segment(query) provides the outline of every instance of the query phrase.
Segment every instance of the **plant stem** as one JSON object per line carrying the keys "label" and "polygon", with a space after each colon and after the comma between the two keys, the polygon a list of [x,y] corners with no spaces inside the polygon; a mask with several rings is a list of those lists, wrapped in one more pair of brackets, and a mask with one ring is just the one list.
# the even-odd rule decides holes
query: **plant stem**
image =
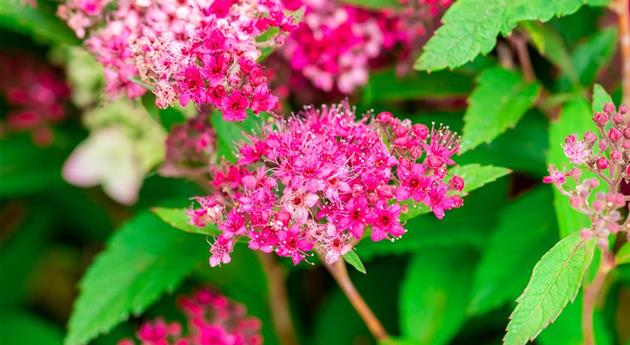
{"label": "plant stem", "polygon": [[608,273],[614,268],[615,264],[614,254],[608,250],[602,251],[600,263],[595,277],[591,283],[584,287],[583,294],[582,327],[584,341],[583,345],[595,345],[594,328],[593,321],[595,306],[597,302]]}
{"label": "plant stem", "polygon": [[257,252],[258,257],[267,276],[269,285],[269,300],[274,326],[281,345],[297,345],[298,342],[289,308],[289,304],[286,286],[286,273],[283,269],[271,255]]}
{"label": "plant stem", "polygon": [[616,0],[613,4],[613,10],[618,14],[618,21],[622,59],[622,76],[623,102],[626,104],[630,104],[630,0]]}
{"label": "plant stem", "polygon": [[512,45],[516,52],[519,62],[524,78],[528,82],[532,82],[536,80],[536,77],[532,65],[530,56],[527,47],[527,38],[520,35],[514,32],[508,39]]}
{"label": "plant stem", "polygon": [[342,290],[354,308],[363,320],[371,334],[373,335],[376,340],[381,341],[386,340],[389,336],[381,323],[359,293],[350,279],[344,262],[341,258],[333,265],[325,264],[326,267]]}

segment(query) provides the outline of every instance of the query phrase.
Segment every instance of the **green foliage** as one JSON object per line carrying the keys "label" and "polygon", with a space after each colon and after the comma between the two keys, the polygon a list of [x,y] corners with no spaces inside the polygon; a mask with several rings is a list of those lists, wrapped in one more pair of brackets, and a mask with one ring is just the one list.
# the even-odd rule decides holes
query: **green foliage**
{"label": "green foliage", "polygon": [[34,345],[61,345],[63,339],[61,330],[56,328],[45,321],[40,319],[36,316],[23,311],[11,310],[0,315],[0,333],[2,336],[2,343],[5,345],[21,345],[25,344]]}
{"label": "green foliage", "polygon": [[616,254],[615,260],[618,265],[626,264],[630,263],[630,243],[625,243]]}
{"label": "green foliage", "polygon": [[472,88],[472,78],[462,73],[456,73],[440,72],[432,73],[418,72],[403,76],[397,75],[395,69],[391,68],[385,70],[372,73],[367,84],[364,89],[363,102],[370,104],[374,102],[391,101],[399,101],[412,100],[426,98],[447,98],[457,96],[464,96],[468,94]]}
{"label": "green foliage", "polygon": [[593,95],[592,110],[593,114],[597,112],[602,112],[606,103],[613,103],[611,96],[607,93],[601,85],[595,83],[593,90]]}
{"label": "green foliage", "polygon": [[459,249],[446,250],[442,249],[435,249],[421,252],[414,255],[407,269],[406,276],[402,284],[400,300],[400,316],[402,332],[405,338],[413,339],[418,344],[430,344],[435,345],[448,344],[465,320],[466,310],[462,306],[467,305],[470,297],[470,287],[473,280],[473,269],[474,258],[468,253]]}
{"label": "green foliage", "polygon": [[345,261],[352,266],[358,271],[361,273],[366,274],[366,270],[360,258],[355,251],[351,250],[343,256],[344,261]]}
{"label": "green foliage", "polygon": [[[569,163],[563,152],[562,145],[567,135],[584,133],[587,129],[595,132],[595,127],[591,119],[592,115],[588,104],[585,100],[578,98],[566,104],[562,110],[560,118],[552,122],[549,129],[549,143],[550,147],[547,158],[547,162],[561,168]],[[561,237],[589,226],[590,222],[587,216],[580,213],[571,208],[566,196],[562,195],[558,190],[554,190],[554,205],[558,221],[558,225]]]}
{"label": "green foliage", "polygon": [[[240,122],[232,122],[224,120],[221,113],[218,111],[214,111],[211,116],[211,122],[216,132],[218,138],[217,147],[217,151],[219,155],[229,161],[236,161],[235,150],[236,145],[244,140],[244,134],[252,134],[261,124],[263,120],[259,117],[255,117],[250,113],[244,121]],[[261,117],[266,115],[260,114]]]}
{"label": "green foliage", "polygon": [[489,53],[494,47],[496,43],[496,37],[501,33],[506,36],[519,22],[534,20],[547,21],[554,17],[572,14],[583,5],[603,5],[603,0],[565,0],[552,2],[540,0],[459,0],[452,5],[442,19],[443,24],[425,46],[423,54],[416,62],[415,68],[420,70],[433,71],[448,68],[456,68],[474,59],[477,55]]}
{"label": "green foliage", "polygon": [[36,8],[23,4],[16,0],[4,0],[0,5],[0,27],[32,36],[36,40],[44,41],[50,44],[78,44],[79,41],[71,30],[51,11],[44,10],[40,8]]}
{"label": "green foliage", "polygon": [[541,207],[541,205],[550,205],[552,200],[552,193],[548,187],[540,187],[521,196],[509,205],[502,214],[497,228],[490,238],[475,274],[469,311],[473,314],[483,314],[512,300],[521,292],[526,285],[532,268],[540,257],[555,241],[557,233],[553,209],[549,207]]}
{"label": "green foliage", "polygon": [[521,75],[516,72],[497,67],[485,70],[477,79],[478,85],[469,98],[469,105],[463,118],[465,122],[460,151],[465,152],[484,142],[488,143],[509,128],[514,126],[534,103],[538,95],[540,88],[536,83],[529,83],[524,80]]}
{"label": "green foliage", "polygon": [[592,259],[595,247],[593,239],[586,241],[582,239],[579,232],[574,232],[560,241],[546,253],[534,267],[531,278],[523,293],[517,300],[518,304],[510,316],[510,320],[504,340],[505,345],[525,344],[536,337],[539,333],[558,317],[568,302],[574,300],[582,283],[582,278]]}
{"label": "green foliage", "polygon": [[204,242],[193,236],[176,231],[147,211],[142,211],[128,222],[111,238],[105,251],[99,254],[82,279],[80,285],[80,294],[75,303],[73,314],[69,322],[69,331],[65,341],[65,345],[84,344],[127,318],[132,314],[138,315],[159,298],[164,292],[172,292],[182,280],[186,276],[201,262],[208,256]]}
{"label": "green foliage", "polygon": [[218,235],[219,232],[215,225],[209,225],[203,228],[198,227],[190,224],[186,215],[186,209],[182,208],[170,208],[156,207],[151,209],[152,212],[169,225],[174,228],[190,233],[214,236],[212,235]]}

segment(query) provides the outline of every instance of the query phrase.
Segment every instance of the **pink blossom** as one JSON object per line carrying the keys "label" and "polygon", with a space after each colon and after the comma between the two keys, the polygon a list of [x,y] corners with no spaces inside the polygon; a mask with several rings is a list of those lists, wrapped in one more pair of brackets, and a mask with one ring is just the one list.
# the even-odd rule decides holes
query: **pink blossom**
{"label": "pink blossom", "polygon": [[[208,288],[200,288],[188,296],[180,296],[178,300],[178,308],[183,313],[187,320],[186,334],[184,334],[184,327],[178,322],[166,322],[162,317],[143,323],[135,334],[141,345],[207,345],[211,344],[222,345],[262,345],[262,337],[260,333],[261,325],[260,320],[254,317],[247,316],[245,307],[229,300],[224,296],[218,294]],[[131,339],[122,339],[116,345],[136,345],[135,341]]]}
{"label": "pink blossom", "polygon": [[[459,195],[465,182],[455,175],[447,180],[447,166],[454,164],[452,157],[458,147],[457,136],[445,128],[434,129],[430,134],[425,126],[414,125],[391,116],[379,115],[376,121],[370,112],[356,121],[354,109],[345,103],[319,109],[307,106],[302,112],[287,119],[264,125],[258,134],[240,145],[237,163],[224,163],[211,169],[211,185],[213,189],[208,196],[197,198],[198,206],[187,211],[191,224],[199,226],[208,223],[208,214],[217,215],[211,222],[216,222],[221,233],[212,248],[211,264],[216,265],[226,260],[233,244],[241,238],[248,238],[249,248],[290,258],[296,264],[309,258],[311,250],[317,251],[327,263],[333,263],[352,249],[351,238],[361,239],[366,229],[371,229],[373,241],[400,238],[405,232],[400,219],[403,210],[402,202],[414,201],[429,206],[440,220],[447,210],[460,207],[463,201]],[[217,203],[221,204],[221,212],[216,211]],[[385,143],[396,143],[389,147]]]}
{"label": "pink blossom", "polygon": [[[607,103],[604,108],[604,112],[596,112],[592,120],[600,130],[599,136],[591,132],[586,132],[583,140],[577,139],[576,135],[570,135],[565,139],[564,154],[574,166],[569,171],[559,170],[552,164],[549,168],[549,176],[544,177],[543,182],[554,184],[562,194],[568,196],[571,207],[579,212],[587,215],[591,220],[591,228],[582,230],[582,238],[595,238],[600,246],[608,248],[608,235],[622,231],[630,233],[627,216],[622,217],[628,198],[619,192],[622,181],[630,182],[630,162],[627,157],[630,153],[630,146],[625,145],[622,139],[630,125],[624,118],[626,107],[620,107],[618,112],[613,103]],[[581,172],[586,170],[599,177],[591,178]],[[593,199],[592,195],[597,187],[599,191]],[[598,188],[601,180],[603,187]]]}

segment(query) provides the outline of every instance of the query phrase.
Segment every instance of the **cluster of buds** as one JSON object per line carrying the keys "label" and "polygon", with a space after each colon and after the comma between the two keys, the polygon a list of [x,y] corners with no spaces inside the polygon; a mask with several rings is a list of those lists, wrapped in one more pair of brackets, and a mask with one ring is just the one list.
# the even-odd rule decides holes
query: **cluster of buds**
{"label": "cluster of buds", "polygon": [[[259,345],[263,342],[260,333],[261,322],[256,318],[247,316],[245,307],[228,299],[224,296],[218,294],[207,288],[201,288],[194,292],[192,296],[183,296],[179,298],[178,304],[179,308],[185,315],[188,321],[187,328],[187,335],[183,334],[182,325],[178,322],[167,322],[162,318],[147,322],[141,325],[136,335],[141,345]],[[119,341],[117,345],[134,345],[137,343],[130,339],[124,339]]]}
{"label": "cluster of buds", "polygon": [[0,54],[0,96],[3,97],[9,107],[5,126],[0,120],[0,136],[2,132],[2,127],[6,126],[6,130],[11,132],[18,131],[29,131],[35,143],[44,146],[50,144],[53,139],[52,124],[57,123],[65,119],[66,115],[65,102],[70,98],[70,89],[59,72],[51,66],[24,54]]}
{"label": "cluster of buds", "polygon": [[263,127],[258,135],[250,137],[248,142],[241,144],[237,163],[225,163],[211,170],[213,192],[209,195],[195,198],[199,206],[188,209],[189,223],[201,227],[216,223],[220,233],[211,247],[210,266],[230,262],[230,253],[238,238],[246,238],[251,249],[291,258],[294,264],[299,264],[313,249],[328,263],[334,263],[368,232],[373,241],[400,238],[406,231],[400,221],[401,214],[412,201],[428,206],[438,218],[442,218],[447,210],[460,207],[463,203],[459,193],[465,184],[459,176],[447,176],[447,167],[454,164],[451,158],[459,149],[459,138],[447,128],[428,128],[424,125],[397,119],[390,113],[381,113],[375,118],[368,112],[357,122],[354,109],[345,103],[320,109],[309,107],[294,116]]}
{"label": "cluster of buds", "polygon": [[[554,166],[549,166],[549,176],[544,177],[543,182],[553,184],[565,195],[569,197],[571,207],[591,218],[591,228],[582,229],[582,237],[587,238],[596,238],[600,247],[607,248],[609,235],[624,231],[630,233],[630,225],[627,218],[623,220],[622,212],[629,198],[621,193],[621,185],[630,181],[630,123],[626,118],[629,109],[622,104],[617,111],[614,104],[607,102],[602,112],[595,113],[593,120],[598,130],[597,134],[587,130],[581,139],[574,135],[567,136],[563,147],[564,153],[574,167],[566,171],[559,170]],[[593,177],[582,176],[584,171],[589,171]]]}

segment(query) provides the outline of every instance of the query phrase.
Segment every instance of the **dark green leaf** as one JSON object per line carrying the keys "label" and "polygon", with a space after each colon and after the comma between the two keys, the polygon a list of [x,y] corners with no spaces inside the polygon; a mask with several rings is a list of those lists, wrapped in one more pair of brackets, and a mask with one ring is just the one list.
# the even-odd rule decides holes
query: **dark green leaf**
{"label": "dark green leaf", "polygon": [[563,16],[575,13],[583,4],[601,5],[602,0],[565,0],[552,2],[541,0],[458,0],[449,9],[442,19],[443,24],[425,46],[423,54],[416,62],[415,68],[420,70],[433,71],[448,68],[454,68],[474,59],[477,55],[489,53],[494,47],[499,33],[508,34],[520,21],[536,20],[547,21],[556,16]]}
{"label": "dark green leaf", "polygon": [[524,80],[521,75],[516,72],[497,67],[484,71],[477,80],[478,84],[469,99],[469,105],[464,118],[465,123],[461,145],[461,153],[469,150],[484,142],[488,143],[509,128],[514,127],[527,110],[534,104],[540,89],[538,83],[529,83]]}
{"label": "dark green leaf", "polygon": [[411,100],[425,98],[451,98],[457,96],[464,96],[468,94],[472,88],[472,77],[457,73],[440,72],[428,74],[423,72],[411,73],[405,76],[397,76],[394,68],[372,73],[364,91],[364,102],[369,104],[375,101],[398,101]]}
{"label": "dark green leaf", "polygon": [[344,260],[358,271],[364,274],[366,274],[366,270],[360,258],[354,250],[351,250],[343,256]]}
{"label": "dark green leaf", "polygon": [[150,210],[159,217],[163,221],[170,225],[172,227],[186,232],[191,233],[214,236],[214,235],[218,235],[219,232],[215,225],[209,225],[203,228],[198,227],[190,224],[186,215],[186,209],[154,207]]}
{"label": "dark green leaf", "polygon": [[569,78],[573,84],[577,84],[579,81],[567,48],[560,34],[550,25],[537,22],[526,22],[522,24],[525,29],[531,38],[532,43],[539,53],[547,58],[569,77]]}
{"label": "dark green leaf", "polygon": [[36,8],[23,4],[19,1],[5,0],[0,5],[0,27],[32,36],[35,40],[43,40],[50,44],[79,44],[80,42],[73,33],[55,14],[40,7]]}
{"label": "dark green leaf", "polygon": [[470,290],[474,260],[463,250],[457,248],[449,250],[441,249],[426,250],[415,255],[408,266],[406,276],[402,284],[400,297],[401,327],[404,337],[415,340],[417,344],[428,344],[435,345],[448,344],[465,320],[466,316],[465,306],[469,300]]}
{"label": "dark green leaf", "polygon": [[61,330],[31,314],[21,311],[9,311],[0,315],[0,333],[2,336],[2,345],[61,345],[63,338]]}
{"label": "dark green leaf", "polygon": [[552,193],[547,185],[526,193],[509,205],[501,215],[499,226],[492,235],[475,274],[475,278],[469,311],[474,314],[482,314],[515,299],[526,285],[532,269],[537,261],[554,242],[557,237],[556,223],[552,206]]}
{"label": "dark green leaf", "polygon": [[595,244],[594,240],[584,241],[579,232],[574,232],[563,239],[548,251],[534,267],[531,278],[523,293],[517,300],[517,305],[511,315],[504,341],[504,345],[523,345],[537,337],[539,333],[557,318],[569,301],[573,301],[582,283],[582,279],[592,260]]}
{"label": "dark green leaf", "polygon": [[266,115],[261,114],[260,117],[256,117],[249,113],[247,118],[241,122],[232,122],[224,120],[222,114],[217,111],[212,112],[211,120],[212,124],[217,134],[218,140],[218,153],[228,161],[235,161],[235,145],[236,145],[244,140],[246,134],[252,134],[262,122],[261,117]]}
{"label": "dark green leaf", "polygon": [[137,215],[116,232],[103,252],[99,254],[82,279],[80,285],[80,294],[75,303],[74,310],[69,323],[69,330],[65,341],[65,345],[83,344],[128,318],[130,314],[138,315],[159,298],[165,292],[173,291],[182,280],[187,275],[201,262],[205,261],[207,254],[206,244],[197,237],[176,231],[146,210]]}

